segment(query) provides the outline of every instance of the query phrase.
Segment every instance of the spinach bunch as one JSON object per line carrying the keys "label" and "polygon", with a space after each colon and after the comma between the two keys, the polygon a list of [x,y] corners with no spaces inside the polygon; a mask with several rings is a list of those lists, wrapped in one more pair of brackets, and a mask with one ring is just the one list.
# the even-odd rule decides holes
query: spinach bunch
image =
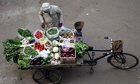
{"label": "spinach bunch", "polygon": [[75,47],[77,56],[82,57],[89,52],[87,51],[88,49],[88,44],[84,43],[80,41],[77,42],[75,42]]}
{"label": "spinach bunch", "polygon": [[33,58],[38,55],[38,52],[29,46],[25,47],[24,53],[28,55],[31,55],[32,57]]}
{"label": "spinach bunch", "polygon": [[55,29],[50,29],[48,32],[48,34],[52,35],[57,33],[57,30]]}
{"label": "spinach bunch", "polygon": [[24,37],[33,37],[33,35],[31,31],[27,29],[23,29],[19,28],[18,31],[19,34]]}

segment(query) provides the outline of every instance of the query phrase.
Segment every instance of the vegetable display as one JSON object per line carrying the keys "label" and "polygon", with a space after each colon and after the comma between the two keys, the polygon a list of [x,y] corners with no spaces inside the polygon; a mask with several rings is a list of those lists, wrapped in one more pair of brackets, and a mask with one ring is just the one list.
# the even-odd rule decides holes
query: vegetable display
{"label": "vegetable display", "polygon": [[[24,37],[23,38],[5,39],[7,40],[3,41],[3,54],[5,55],[5,59],[9,62],[9,61],[13,61],[13,62],[18,64],[18,68],[21,69],[27,69],[32,65],[45,65],[49,64],[54,65],[62,64],[75,63],[76,61],[76,57],[82,57],[87,53],[88,45],[84,43],[80,42],[76,42],[74,38],[73,30],[69,29],[61,29],[59,32],[57,28],[53,27],[44,32],[38,29],[34,33],[33,35],[28,29],[18,29],[18,34],[19,34]],[[45,33],[49,34],[47,37]],[[59,39],[55,37],[60,37]]]}

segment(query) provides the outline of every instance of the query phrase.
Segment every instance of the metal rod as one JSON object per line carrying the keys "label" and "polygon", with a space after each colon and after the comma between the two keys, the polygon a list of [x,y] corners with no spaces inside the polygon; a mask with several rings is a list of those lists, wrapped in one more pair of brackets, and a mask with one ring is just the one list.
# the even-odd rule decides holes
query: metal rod
{"label": "metal rod", "polygon": [[93,49],[95,50],[90,50],[88,51],[99,52],[111,52],[111,50],[107,50],[99,49]]}

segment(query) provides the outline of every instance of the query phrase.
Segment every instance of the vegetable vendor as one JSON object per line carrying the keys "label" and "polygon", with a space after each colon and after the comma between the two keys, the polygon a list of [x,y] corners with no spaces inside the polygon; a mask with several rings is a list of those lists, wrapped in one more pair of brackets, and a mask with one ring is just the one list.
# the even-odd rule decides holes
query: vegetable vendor
{"label": "vegetable vendor", "polygon": [[40,7],[39,16],[41,23],[41,27],[45,29],[46,30],[49,28],[54,27],[58,27],[59,29],[62,25],[63,19],[63,15],[61,10],[58,6],[54,5],[50,5],[50,3],[45,2],[44,4],[43,2],[41,9]]}

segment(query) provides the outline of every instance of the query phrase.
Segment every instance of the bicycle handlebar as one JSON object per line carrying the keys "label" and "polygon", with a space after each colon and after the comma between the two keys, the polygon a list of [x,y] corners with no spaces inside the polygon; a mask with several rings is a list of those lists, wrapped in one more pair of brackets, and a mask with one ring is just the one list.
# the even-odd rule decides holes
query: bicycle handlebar
{"label": "bicycle handlebar", "polygon": [[104,39],[108,39],[108,37],[104,37]]}
{"label": "bicycle handlebar", "polygon": [[112,42],[113,41],[111,37],[104,37],[104,39],[108,39]]}
{"label": "bicycle handlebar", "polygon": [[111,37],[104,37],[104,39],[109,39],[111,43],[110,46],[112,50],[112,45],[113,41]]}

